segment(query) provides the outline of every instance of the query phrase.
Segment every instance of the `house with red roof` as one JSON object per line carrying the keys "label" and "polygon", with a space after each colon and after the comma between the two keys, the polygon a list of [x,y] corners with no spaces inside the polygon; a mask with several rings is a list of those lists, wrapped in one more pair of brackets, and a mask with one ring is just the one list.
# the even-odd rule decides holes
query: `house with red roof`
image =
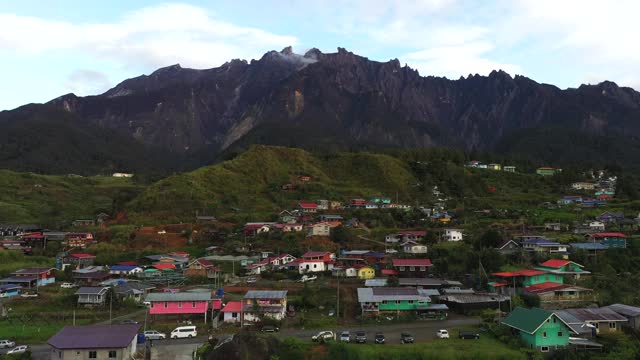
{"label": "house with red roof", "polygon": [[590,274],[590,272],[583,269],[585,267],[570,260],[558,259],[551,259],[542,263],[535,267],[535,269],[549,272],[550,273],[573,276],[577,279],[582,275]]}
{"label": "house with red roof", "polygon": [[70,248],[78,248],[82,249],[95,242],[93,234],[89,232],[80,232],[78,233],[68,233],[65,237],[65,241],[66,245]]}
{"label": "house with red roof", "polygon": [[188,277],[205,277],[211,279],[218,278],[221,272],[220,268],[215,266],[212,262],[208,260],[203,258],[199,258],[194,260],[186,266],[184,271],[184,275]]}
{"label": "house with red roof", "polygon": [[[296,258],[289,254],[285,253],[280,255],[267,257],[256,263],[246,265],[244,269],[248,275],[258,275],[266,271],[273,269],[286,268],[286,265],[290,264],[296,260]],[[297,270],[297,267],[294,268]]]}
{"label": "house with red roof", "polygon": [[415,259],[409,258],[401,259],[403,258],[397,258],[392,260],[393,269],[397,271],[399,277],[418,278],[422,278],[427,277],[428,272],[428,268],[433,265],[430,259],[423,258],[419,258]]}
{"label": "house with red roof", "polygon": [[242,310],[244,305],[242,301],[230,301],[225,304],[221,311],[223,314],[223,322],[228,323],[241,323]]}
{"label": "house with red roof", "polygon": [[300,202],[298,205],[298,209],[303,213],[316,213],[318,210],[318,206],[316,203],[310,202]]}
{"label": "house with red roof", "polygon": [[548,308],[567,307],[567,305],[573,306],[578,302],[590,302],[595,300],[592,294],[594,290],[590,289],[568,284],[561,284],[550,282],[544,282],[522,288],[521,292],[527,294],[535,295],[540,299],[541,307]]}
{"label": "house with red roof", "polygon": [[313,272],[331,271],[335,263],[336,256],[333,253],[320,251],[309,251],[301,256],[301,257],[280,267],[298,271],[301,274]]}
{"label": "house with red roof", "polygon": [[62,266],[63,270],[66,266],[70,266],[76,268],[82,268],[93,265],[96,257],[95,255],[84,253],[77,253],[75,254],[68,254],[62,258]]}

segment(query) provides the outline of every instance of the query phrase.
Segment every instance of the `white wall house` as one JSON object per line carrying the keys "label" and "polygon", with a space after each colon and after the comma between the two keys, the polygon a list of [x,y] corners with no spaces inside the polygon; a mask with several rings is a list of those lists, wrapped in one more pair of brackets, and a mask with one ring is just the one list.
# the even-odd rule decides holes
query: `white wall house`
{"label": "white wall house", "polygon": [[409,254],[426,254],[427,252],[427,246],[422,244],[420,244],[414,241],[406,241],[400,245],[402,249],[403,252]]}
{"label": "white wall house", "polygon": [[462,230],[458,229],[445,229],[443,235],[443,240],[448,241],[459,241],[463,240],[463,235]]}

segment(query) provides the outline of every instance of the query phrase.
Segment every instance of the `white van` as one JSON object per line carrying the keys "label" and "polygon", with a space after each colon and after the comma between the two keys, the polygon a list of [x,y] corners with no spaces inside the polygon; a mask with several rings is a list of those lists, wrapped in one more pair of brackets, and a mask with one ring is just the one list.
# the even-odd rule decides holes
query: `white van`
{"label": "white van", "polygon": [[172,339],[185,338],[189,338],[196,337],[197,333],[196,326],[181,326],[183,327],[178,327],[173,330],[170,335],[171,340]]}

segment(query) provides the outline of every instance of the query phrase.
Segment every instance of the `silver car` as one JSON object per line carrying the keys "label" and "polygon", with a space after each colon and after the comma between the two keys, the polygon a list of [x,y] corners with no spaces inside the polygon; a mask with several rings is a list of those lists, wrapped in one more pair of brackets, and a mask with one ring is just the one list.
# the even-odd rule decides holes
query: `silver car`
{"label": "silver car", "polygon": [[145,339],[152,340],[161,340],[166,339],[166,334],[160,332],[155,330],[146,330],[148,331],[144,331],[144,333]]}
{"label": "silver car", "polygon": [[15,347],[16,343],[14,341],[8,340],[0,340],[0,348],[10,348]]}

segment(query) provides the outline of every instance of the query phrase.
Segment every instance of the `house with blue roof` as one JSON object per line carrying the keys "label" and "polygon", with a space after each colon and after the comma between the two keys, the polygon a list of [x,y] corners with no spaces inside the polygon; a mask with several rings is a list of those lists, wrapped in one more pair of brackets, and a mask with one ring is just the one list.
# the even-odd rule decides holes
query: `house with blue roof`
{"label": "house with blue roof", "polygon": [[522,247],[525,251],[529,251],[550,254],[550,255],[555,254],[561,255],[566,258],[569,254],[568,249],[568,245],[559,243],[542,237],[531,237],[525,239],[521,241]]}

